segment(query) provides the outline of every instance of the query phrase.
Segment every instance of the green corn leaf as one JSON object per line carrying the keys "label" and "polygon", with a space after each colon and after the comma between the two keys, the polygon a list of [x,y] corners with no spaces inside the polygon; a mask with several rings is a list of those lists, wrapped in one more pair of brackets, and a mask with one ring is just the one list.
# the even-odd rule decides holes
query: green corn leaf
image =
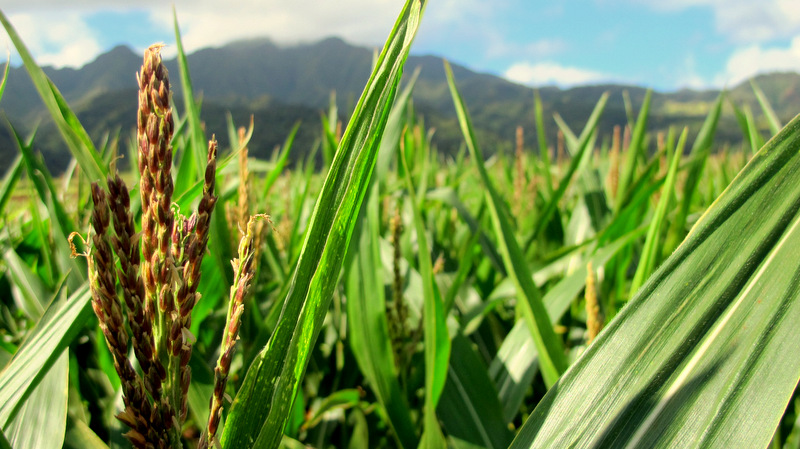
{"label": "green corn leaf", "polygon": [[104,179],[108,173],[108,170],[87,133],[58,90],[50,81],[41,68],[37,65],[16,31],[2,11],[0,11],[0,20],[19,54],[37,90],[71,152],[90,181],[96,181]]}
{"label": "green corn leaf", "polygon": [[22,155],[18,155],[10,165],[0,185],[0,215],[3,215],[5,208],[9,201],[14,191],[14,189],[21,175],[23,166],[22,161]]}
{"label": "green corn leaf", "polygon": [[545,189],[548,193],[548,197],[552,195],[553,191],[553,181],[552,179],[550,153],[547,146],[546,131],[544,125],[544,117],[542,101],[538,90],[534,90],[534,107],[536,131],[539,151],[539,155],[542,161],[543,166],[542,171],[545,178]]}
{"label": "green corn leaf", "polygon": [[757,154],[701,218],[684,241],[537,406],[510,447],[534,447],[701,447],[706,448],[767,447],[800,378],[800,359],[789,356],[800,350],[796,323],[800,318],[799,290],[800,276],[796,256],[800,250],[800,115],[793,120]]}
{"label": "green corn leaf", "polygon": [[374,182],[367,203],[367,207],[362,210],[360,229],[355,230],[360,239],[353,239],[351,245],[358,246],[348,251],[349,267],[345,280],[345,290],[347,298],[348,340],[357,363],[384,410],[400,446],[406,449],[416,448],[418,443],[407,402],[403,396],[393,355],[386,312],[386,306],[380,256],[379,227],[380,223],[378,207],[377,187]]}
{"label": "green corn leaf", "polygon": [[67,421],[66,435],[64,445],[64,449],[108,449],[108,447],[97,435],[91,428],[82,421],[78,419],[74,419],[69,415]]}
{"label": "green corn leaf", "polygon": [[12,248],[4,252],[3,259],[8,268],[7,273],[13,286],[12,293],[14,297],[17,307],[24,312],[27,317],[33,321],[38,320],[42,315],[45,309],[47,299],[51,296],[52,292],[49,292],[47,288],[42,281],[31,269],[17,254]]}
{"label": "green corn leaf", "polygon": [[180,76],[182,93],[188,129],[188,139],[187,146],[184,150],[177,177],[178,180],[186,179],[186,183],[176,183],[175,190],[176,196],[183,194],[183,189],[178,190],[179,186],[188,187],[192,181],[199,179],[205,171],[205,165],[207,150],[207,144],[200,119],[200,112],[197,102],[195,101],[188,63],[182,42],[176,11],[173,4],[173,23],[178,53],[177,57]]}
{"label": "green corn leaf", "polygon": [[454,208],[455,208],[461,218],[469,227],[472,233],[479,235],[479,242],[484,253],[497,271],[505,275],[506,271],[502,259],[495,246],[481,228],[480,221],[470,213],[466,206],[458,197],[457,192],[450,187],[443,187],[431,190],[425,195],[429,199],[437,200]]}
{"label": "green corn leaf", "polygon": [[369,427],[363,411],[356,409],[350,415],[348,422],[352,427],[353,429],[348,446],[348,449],[360,449],[369,447]]}
{"label": "green corn leaf", "polygon": [[468,338],[458,334],[453,340],[447,379],[437,410],[450,439],[455,441],[455,447],[460,447],[462,442],[468,443],[469,447],[497,448],[506,449],[513,438],[506,425],[495,387],[488,375],[486,367],[472,348]]}
{"label": "green corn leaf", "polygon": [[567,171],[559,183],[558,187],[546,205],[544,210],[537,218],[534,230],[525,242],[523,248],[526,253],[536,239],[544,230],[551,219],[558,209],[558,205],[571,182],[583,158],[585,152],[590,150],[589,143],[601,114],[608,100],[609,95],[606,91],[598,101],[575,145],[577,150],[573,156]]}
{"label": "green corn leaf", "polygon": [[781,130],[782,126],[774,110],[763,92],[754,79],[750,79],[750,84],[756,96],[758,103],[759,103],[766,118],[772,135],[776,134]]}
{"label": "green corn leaf", "polygon": [[[485,192],[500,251],[506,270],[516,286],[518,302],[538,349],[542,355],[541,365],[543,377],[548,385],[552,385],[567,368],[567,361],[561,341],[556,335],[541,299],[541,295],[532,280],[530,270],[512,230],[505,204],[490,179],[484,163],[483,155],[475,140],[474,133],[466,108],[457,90],[450,65],[445,61],[445,69],[451,93],[464,137],[471,155],[477,166]],[[588,139],[588,133],[580,139]]]}
{"label": "green corn leaf", "polygon": [[396,154],[406,121],[408,104],[415,84],[420,72],[421,68],[417,67],[397,98],[387,121],[386,129],[381,143],[381,147],[376,164],[376,175],[379,180],[383,182],[389,169],[390,162],[395,158]]}
{"label": "green corn leaf", "polygon": [[403,9],[342,138],[312,215],[305,241],[277,327],[266,346],[253,362],[233,403],[221,437],[223,448],[272,448],[277,447],[310,355],[328,308],[361,205],[368,187],[383,130],[402,75],[402,70],[422,14],[423,2],[409,0]]}
{"label": "green corn leaf", "polygon": [[445,320],[444,305],[434,278],[424,222],[414,188],[411,172],[408,168],[406,154],[402,154],[405,171],[405,177],[414,220],[418,249],[418,265],[421,278],[424,304],[423,312],[424,328],[425,368],[425,400],[423,434],[420,447],[426,449],[442,448],[446,447],[436,413],[436,408],[446,382],[451,345]]}
{"label": "green corn leaf", "polygon": [[9,57],[4,69],[3,79],[0,83],[0,98],[1,100],[4,93],[5,88],[7,84],[10,67],[10,55],[9,53]]}
{"label": "green corn leaf", "polygon": [[[513,327],[504,340],[490,366],[489,373],[497,388],[499,398],[503,408],[503,415],[507,422],[511,422],[517,414],[527,391],[538,369],[538,352],[524,321],[520,320]],[[558,322],[585,287],[586,279],[585,271],[581,269],[570,273],[548,291],[543,299],[549,315],[554,323]],[[612,258],[638,238],[644,234],[646,228],[642,227],[627,234],[595,251],[582,265],[590,263],[595,267],[605,266]],[[508,292],[501,283],[487,300],[491,301],[504,296],[513,295],[513,291]]]}
{"label": "green corn leaf", "polygon": [[344,410],[356,407],[360,404],[361,396],[359,389],[343,389],[335,392],[320,401],[318,406],[313,407],[312,412],[307,418],[302,427],[310,428],[319,424],[324,418],[326,413],[336,410]]}
{"label": "green corn leaf", "polygon": [[[700,131],[697,136],[689,153],[689,157],[692,161],[692,165],[688,168],[686,179],[683,186],[683,200],[680,206],[678,214],[674,222],[673,227],[676,231],[673,235],[683,236],[685,232],[686,223],[690,210],[692,199],[696,194],[705,166],[706,161],[711,151],[714,135],[721,115],[724,96],[724,91],[718,97],[705,119]],[[753,147],[753,153],[759,147]],[[668,246],[675,247],[675,243]]]}
{"label": "green corn leaf", "polygon": [[631,292],[637,291],[654,269],[661,252],[660,238],[671,199],[677,176],[678,167],[685,145],[688,129],[684,128],[670,163],[660,199],[654,215],[649,227],[647,235],[638,266],[631,285]]}
{"label": "green corn leaf", "polygon": [[300,122],[296,122],[282,145],[281,150],[274,167],[268,174],[266,178],[263,190],[263,197],[266,198],[269,191],[284,169],[288,161],[288,156],[290,152],[297,132],[300,126]]}
{"label": "green corn leaf", "polygon": [[16,414],[26,399],[41,381],[44,376],[83,327],[93,313],[89,304],[91,297],[87,283],[68,297],[63,287],[10,361],[0,373],[0,427],[9,422]]}
{"label": "green corn leaf", "polygon": [[4,434],[2,430],[0,430],[0,449],[12,449],[12,448],[8,440]]}
{"label": "green corn leaf", "polygon": [[60,449],[63,445],[66,428],[67,416],[68,388],[68,375],[69,367],[67,351],[63,351],[50,368],[43,374],[39,383],[32,391],[24,404],[20,405],[12,419],[3,424],[2,429],[12,447],[16,449]]}
{"label": "green corn leaf", "polygon": [[[22,156],[28,177],[32,181],[41,202],[47,206],[54,242],[53,246],[48,245],[43,251],[48,259],[57,261],[62,273],[68,273],[69,288],[76,288],[87,278],[86,271],[86,265],[71,257],[71,250],[68,243],[69,236],[76,229],[62,202],[54,185],[54,181],[41,158],[33,155],[32,144],[33,136],[25,143],[13,126],[10,127]],[[79,252],[82,245],[78,244]]]}
{"label": "green corn leaf", "polygon": [[567,151],[571,154],[575,154],[578,150],[579,140],[577,136],[571,130],[568,125],[558,113],[554,113],[554,119],[560,131],[562,132],[566,146]]}
{"label": "green corn leaf", "polygon": [[617,191],[617,200],[615,203],[615,212],[621,210],[630,195],[629,187],[635,177],[636,165],[639,156],[645,149],[643,145],[652,96],[652,90],[648,89],[634,127],[629,146],[626,152],[626,157],[620,174],[619,183]]}

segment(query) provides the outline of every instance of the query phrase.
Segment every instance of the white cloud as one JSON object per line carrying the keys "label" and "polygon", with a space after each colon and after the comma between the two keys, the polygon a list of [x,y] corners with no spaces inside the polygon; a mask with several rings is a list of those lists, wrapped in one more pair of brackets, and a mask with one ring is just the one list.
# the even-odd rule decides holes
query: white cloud
{"label": "white cloud", "polygon": [[637,3],[646,4],[659,11],[678,11],[693,7],[710,7],[713,12],[716,30],[730,39],[734,42],[743,43],[763,42],[774,39],[788,38],[800,33],[800,1],[796,0],[673,0],[669,1],[657,0],[631,0]]}
{"label": "white cloud", "polygon": [[544,62],[532,64],[527,62],[519,62],[510,66],[504,73],[504,77],[512,81],[528,85],[538,86],[555,84],[563,87],[584,84],[596,83],[613,79],[608,75],[600,72],[573,67],[565,66],[552,62]]}
{"label": "white cloud", "polygon": [[[223,3],[217,0],[203,0],[191,2],[183,0],[175,3],[184,45],[190,51],[209,46],[220,46],[237,39],[266,36],[283,43],[307,42],[330,36],[337,36],[360,44],[382,45],[404,3],[396,0],[340,0],[334,1],[300,0],[286,2],[249,0]],[[172,13],[162,8],[151,10],[150,19],[160,26],[172,28]]]}
{"label": "white cloud", "polygon": [[[189,52],[208,46],[221,46],[235,40],[257,37],[269,37],[279,43],[312,42],[328,36],[337,36],[362,45],[382,45],[393,25],[404,3],[402,0],[341,0],[331,1],[309,0],[282,1],[270,0],[243,0],[235,2],[224,2],[220,0],[176,0],[175,5],[185,48]],[[60,66],[80,66],[90,61],[106,49],[95,37],[87,24],[87,19],[92,14],[105,11],[125,12],[144,11],[155,26],[168,32],[172,31],[172,9],[170,4],[161,0],[143,0],[133,3],[128,0],[78,0],[66,3],[62,0],[7,0],[2,7],[39,63]],[[175,46],[168,46],[165,56],[175,55]],[[4,33],[0,31],[0,42],[11,46]]]}
{"label": "white cloud", "polygon": [[[80,15],[73,12],[67,12],[50,11],[34,14],[22,13],[11,15],[9,19],[28,48],[34,55],[39,65],[49,65],[57,67],[78,67],[94,59],[102,49],[100,44]],[[4,36],[7,47],[12,47],[9,39]]]}
{"label": "white cloud", "polygon": [[727,61],[725,72],[715,79],[715,84],[733,86],[757,74],[779,71],[795,71],[800,72],[800,35],[793,39],[788,47],[763,47],[759,45],[752,45],[736,50]]}
{"label": "white cloud", "polygon": [[492,58],[499,58],[512,56],[517,58],[538,59],[548,57],[563,51],[567,48],[567,44],[561,39],[544,39],[531,42],[511,42],[503,38],[503,36],[496,32],[492,32],[487,35],[488,46],[486,52],[486,56]]}

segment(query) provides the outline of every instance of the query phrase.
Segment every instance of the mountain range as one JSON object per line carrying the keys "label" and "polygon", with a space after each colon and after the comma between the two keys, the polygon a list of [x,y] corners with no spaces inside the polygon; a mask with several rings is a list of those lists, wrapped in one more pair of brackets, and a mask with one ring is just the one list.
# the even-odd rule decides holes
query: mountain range
{"label": "mountain range", "polygon": [[[294,123],[300,120],[302,124],[295,143],[292,159],[296,160],[312,148],[320,133],[320,115],[327,109],[334,91],[340,118],[345,122],[368,78],[374,55],[373,49],[351,45],[339,38],[330,38],[316,43],[282,47],[266,39],[240,41],[216,48],[206,48],[187,55],[193,87],[202,98],[202,117],[209,135],[215,132],[223,148],[227,145],[226,115],[230,113],[236,125],[246,125],[254,115],[255,129],[250,146],[251,155],[265,159],[285,138]],[[118,46],[79,69],[45,67],[44,71],[59,89],[93,139],[98,143],[106,134],[119,132],[121,145],[126,145],[135,127],[137,100],[135,75],[141,64],[141,58],[128,47]],[[527,147],[534,148],[533,90],[494,75],[476,72],[458,64],[452,64],[455,78],[472,116],[478,137],[487,153],[511,149],[516,126],[526,127]],[[551,118],[556,111],[574,131],[579,132],[601,94],[607,90],[612,93],[599,124],[602,139],[616,126],[627,123],[623,92],[627,92],[635,110],[639,108],[646,92],[644,86],[592,85],[571,88],[543,87],[538,89],[543,102],[549,142],[554,142],[557,127]],[[42,153],[49,168],[57,174],[67,166],[70,156],[23,67],[13,67],[10,72],[0,111],[14,127],[26,134],[37,130],[35,148]],[[445,78],[441,56],[410,56],[406,65],[407,76],[419,67],[420,72],[413,95],[415,109],[425,120],[426,126],[436,128],[433,141],[443,154],[457,151],[462,141]],[[695,134],[719,91],[711,90],[697,91],[685,89],[675,92],[654,92],[648,129],[655,130],[687,126]],[[800,75],[793,73],[778,73],[759,76],[756,80],[782,121],[786,122],[797,113],[800,102]],[[743,140],[733,113],[727,112],[721,120],[715,143],[736,148]],[[737,105],[749,104],[766,132],[766,124],[749,83],[743,83],[729,90],[728,98]],[[0,126],[0,160],[10,161],[18,151],[7,126]],[[182,111],[181,90],[177,61],[166,61],[178,110]]]}

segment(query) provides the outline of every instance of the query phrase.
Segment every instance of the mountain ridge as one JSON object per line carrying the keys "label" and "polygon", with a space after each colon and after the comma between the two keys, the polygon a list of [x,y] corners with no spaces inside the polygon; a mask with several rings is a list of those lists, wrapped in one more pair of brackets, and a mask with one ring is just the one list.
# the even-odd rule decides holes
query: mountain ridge
{"label": "mountain ridge", "polygon": [[[317,42],[292,46],[280,46],[265,38],[237,41],[223,46],[200,49],[187,56],[194,90],[203,100],[203,117],[210,133],[215,132],[224,146],[226,142],[225,114],[229,110],[236,124],[248,123],[250,114],[255,115],[256,127],[250,150],[255,157],[266,157],[283,138],[296,120],[303,121],[296,145],[296,160],[309,150],[318,136],[320,112],[327,109],[332,90],[336,92],[337,105],[345,122],[367,81],[372,63],[373,50],[352,45],[339,38],[328,38]],[[121,130],[123,143],[135,125],[136,93],[135,74],[142,61],[128,46],[117,46],[78,69],[44,67],[45,72],[59,89],[94,139],[99,140],[105,131]],[[533,115],[533,89],[490,74],[477,72],[458,64],[452,64],[456,81],[468,107],[483,145],[489,152],[510,148],[516,126],[529,127],[528,142],[534,142]],[[556,127],[550,118],[557,111],[573,130],[579,131],[603,91],[610,91],[611,96],[600,122],[601,133],[610,133],[611,127],[628,122],[622,92],[627,92],[635,109],[639,107],[647,89],[643,86],[600,84],[563,89],[555,86],[538,87],[545,109],[548,140],[554,142]],[[414,105],[428,125],[437,129],[434,142],[445,154],[458,150],[461,140],[440,57],[431,55],[411,55],[407,62],[406,76],[420,66],[421,71],[414,90]],[[42,152],[49,167],[57,172],[67,165],[69,155],[53,125],[49,123],[40,100],[23,67],[11,67],[6,91],[0,107],[13,125],[26,133],[40,124],[36,145]],[[649,129],[659,130],[671,126],[689,126],[695,133],[719,91],[682,89],[674,92],[654,92]],[[756,78],[780,118],[785,121],[793,116],[800,101],[800,74],[764,74]],[[729,114],[720,123],[719,142],[733,146],[742,141],[734,118]],[[737,104],[748,103],[754,111],[761,112],[748,83],[741,83],[727,92]],[[166,61],[178,109],[182,110],[180,78],[175,58]],[[18,150],[0,133],[0,157]]]}

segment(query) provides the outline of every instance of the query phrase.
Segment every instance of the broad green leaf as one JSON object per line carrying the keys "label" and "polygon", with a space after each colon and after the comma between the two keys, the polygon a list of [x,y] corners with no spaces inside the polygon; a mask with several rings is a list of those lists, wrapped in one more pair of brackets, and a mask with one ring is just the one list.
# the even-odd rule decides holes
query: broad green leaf
{"label": "broad green leaf", "polygon": [[505,449],[513,439],[506,425],[495,387],[488,376],[486,367],[472,348],[468,338],[458,334],[453,340],[447,379],[437,410],[449,438],[480,447]]}
{"label": "broad green leaf", "polygon": [[517,300],[532,334],[538,350],[542,356],[541,364],[543,377],[548,385],[553,385],[567,367],[567,361],[561,341],[556,335],[541,299],[541,295],[531,278],[531,273],[510,224],[505,204],[490,179],[484,163],[483,155],[477,144],[469,117],[462,99],[457,90],[449,64],[445,61],[445,69],[451,93],[464,137],[469,151],[477,166],[486,193],[486,197],[504,265],[517,290]]}
{"label": "broad green leaf", "polygon": [[16,449],[58,449],[62,447],[66,430],[68,391],[68,352],[65,350],[42,376],[40,381],[23,404],[20,404],[13,417],[2,425],[3,432],[7,437],[10,444]]}
{"label": "broad green leaf", "polygon": [[384,181],[389,168],[390,162],[395,158],[397,149],[406,123],[407,109],[413,89],[420,72],[421,68],[419,67],[414,71],[403,90],[398,96],[388,118],[386,128],[381,142],[381,146],[376,164],[376,175],[381,182]]}
{"label": "broad green leaf", "polygon": [[51,294],[41,280],[19,256],[13,249],[9,249],[4,253],[3,258],[8,268],[7,274],[12,286],[12,294],[14,297],[16,305],[31,321],[37,321],[42,315],[45,309],[46,303]]}
{"label": "broad green leaf", "polygon": [[359,237],[350,243],[356,247],[348,251],[349,266],[345,279],[345,286],[348,327],[348,339],[358,366],[384,410],[394,434],[403,448],[408,449],[416,448],[418,443],[415,429],[412,423],[409,408],[399,383],[389,333],[380,255],[379,230],[380,221],[378,208],[377,183],[374,183],[367,201],[367,207],[362,210],[360,226],[355,232]]}
{"label": "broad green leaf", "polygon": [[[490,366],[490,375],[497,387],[499,398],[503,406],[503,414],[507,422],[511,422],[518,412],[526,391],[529,387],[538,368],[538,352],[524,321],[517,321],[503,342]],[[573,272],[565,277],[549,290],[543,299],[549,315],[554,323],[558,322],[568,310],[570,305],[585,287],[586,281],[585,271],[581,269]],[[584,263],[590,263],[596,268],[605,266],[611,259],[643,234],[647,228],[642,227],[597,250]],[[494,292],[488,300],[495,298]]]}
{"label": "broad green leaf", "polygon": [[3,215],[5,208],[9,201],[14,191],[15,186],[19,180],[23,168],[22,161],[22,155],[18,155],[10,165],[0,185],[0,215]]}
{"label": "broad green leaf", "polygon": [[[50,260],[56,260],[62,273],[69,273],[68,278],[70,288],[77,288],[86,278],[86,265],[71,257],[71,250],[68,243],[70,234],[77,229],[67,212],[64,204],[60,201],[58,192],[55,187],[54,182],[41,157],[36,157],[33,153],[32,144],[33,136],[26,143],[13,126],[10,126],[16,142],[21,153],[28,177],[32,181],[41,202],[47,206],[54,245],[48,245],[43,251]],[[80,243],[76,242],[79,251],[81,251]]]}
{"label": "broad green leaf", "polygon": [[417,240],[419,273],[421,277],[424,305],[423,312],[424,328],[423,326],[425,361],[425,400],[423,434],[420,447],[427,449],[442,448],[446,447],[436,413],[437,406],[447,379],[448,367],[451,345],[445,320],[444,305],[434,278],[425,226],[413,184],[412,176],[407,164],[406,154],[402,154],[405,171],[405,179],[412,211]]}
{"label": "broad green leaf", "polygon": [[795,261],[800,250],[800,159],[800,115],[793,120],[757,154],[696,224],[687,238],[663,264],[538,405],[510,447],[701,447],[706,448],[765,447],[769,442],[800,377],[800,359],[786,356],[800,351],[796,322],[800,319],[800,269]]}
{"label": "broad green leaf", "polygon": [[450,187],[443,187],[441,188],[433,189],[426,193],[426,198],[440,201],[456,209],[462,219],[469,227],[472,233],[479,235],[479,242],[484,253],[496,270],[503,274],[506,273],[502,259],[495,246],[482,229],[481,230],[480,220],[472,215],[464,204],[458,197],[457,193]]}
{"label": "broad green leaf", "polygon": [[323,420],[325,414],[333,410],[340,409],[348,409],[357,406],[360,402],[360,398],[361,394],[358,389],[343,389],[335,392],[320,401],[318,405],[310,410],[304,425],[305,428],[310,428],[315,426]]}
{"label": "broad green leaf", "polygon": [[639,114],[634,127],[629,146],[626,152],[626,158],[620,174],[619,183],[617,191],[617,199],[615,202],[615,212],[621,210],[630,194],[629,187],[635,177],[636,163],[639,156],[645,149],[643,145],[650,106],[652,94],[652,90],[648,88]]}
{"label": "broad green leaf", "polygon": [[529,249],[532,244],[544,230],[557,210],[558,205],[571,182],[577,170],[586,151],[590,151],[589,142],[607,102],[609,95],[606,91],[598,101],[575,145],[577,149],[570,162],[570,166],[560,181],[557,189],[547,203],[544,210],[537,218],[535,226],[533,231],[526,241],[523,247],[525,253]]}
{"label": "broad green leaf", "polygon": [[360,449],[369,447],[369,427],[364,413],[360,409],[355,409],[350,415],[348,419],[348,424],[351,424],[353,429],[348,446],[348,449]]}
{"label": "broad green leaf", "polygon": [[[449,313],[461,288],[466,281],[469,273],[472,270],[474,263],[473,261],[476,255],[474,248],[483,234],[483,232],[474,232],[462,249],[462,256],[459,260],[459,265],[457,273],[452,282],[449,286],[445,295],[444,302],[445,315]],[[485,209],[485,203],[482,198],[481,207],[477,222],[481,222],[483,213]]]}
{"label": "broad green leaf", "polygon": [[192,377],[187,396],[188,407],[190,412],[194,415],[196,422],[201,423],[207,423],[208,419],[210,398],[212,397],[214,385],[214,375],[210,366],[202,358],[198,357],[196,349],[189,363],[191,368]]}
{"label": "broad green leaf", "polygon": [[4,93],[5,88],[7,84],[10,67],[10,53],[8,56],[8,60],[4,69],[3,79],[0,83],[0,98],[1,100]]}
{"label": "broad green leaf", "polygon": [[781,131],[782,126],[774,110],[763,92],[754,79],[750,79],[750,84],[753,90],[765,116],[771,132],[774,135]]}
{"label": "broad green leaf", "polygon": [[[177,58],[180,75],[181,86],[187,125],[188,140],[187,145],[183,152],[183,157],[179,166],[175,194],[179,195],[183,193],[182,185],[188,187],[192,181],[200,179],[205,171],[205,165],[207,150],[207,144],[200,119],[200,111],[195,99],[187,60],[183,45],[175,7],[173,5],[173,24],[178,54]],[[183,179],[187,180],[186,184],[179,181]]]}
{"label": "broad green leaf", "polygon": [[563,135],[566,146],[567,151],[571,154],[575,154],[578,150],[579,140],[577,136],[571,130],[568,125],[558,113],[554,113],[554,120],[561,131]]}
{"label": "broad green leaf", "polygon": [[542,101],[538,90],[534,90],[534,107],[536,131],[539,151],[539,155],[543,164],[543,172],[545,179],[545,189],[548,193],[548,197],[552,195],[553,191],[553,183],[551,171],[550,151],[547,146],[546,133],[544,125],[544,117]]}
{"label": "broad green leaf", "polygon": [[[707,158],[710,153],[716,129],[721,115],[724,96],[724,91],[718,97],[708,114],[694,142],[689,154],[689,157],[693,162],[687,173],[686,179],[683,185],[683,200],[680,205],[679,212],[672,227],[677,231],[673,234],[683,237],[685,231],[686,223],[690,210],[692,199],[696,194],[705,166]],[[753,148],[754,153],[758,146]],[[676,245],[669,245],[670,248]]]}
{"label": "broad green leaf", "polygon": [[638,266],[631,285],[631,292],[635,292],[643,284],[645,279],[650,275],[656,266],[657,260],[660,257],[661,251],[659,243],[666,215],[671,202],[673,189],[676,181],[677,173],[680,160],[683,153],[685,143],[688,132],[688,128],[684,128],[673,154],[657,208],[648,229],[647,235]]}
{"label": "broad green leaf", "polygon": [[93,313],[89,304],[91,297],[88,284],[84,284],[81,288],[68,296],[63,289],[48,307],[43,315],[11,360],[0,373],[0,424],[8,422],[31,392],[41,381],[43,377],[83,327]]}
{"label": "broad green leaf", "polygon": [[282,145],[281,150],[274,167],[268,174],[266,178],[263,190],[263,197],[266,198],[272,186],[283,171],[288,161],[288,157],[297,132],[300,126],[300,122],[296,122],[292,129],[285,140],[284,144]]}
{"label": "broad green leaf", "polygon": [[332,295],[375,163],[382,133],[402,74],[402,69],[422,14],[423,2],[409,0],[404,7],[370,78],[339,145],[315,207],[303,247],[277,327],[266,346],[253,362],[233,403],[221,437],[223,448],[242,448],[247,447],[270,448],[277,447],[313,347],[330,304]]}
{"label": "broad green leaf", "polygon": [[16,31],[2,11],[0,11],[0,20],[19,54],[30,76],[32,81],[72,154],[76,159],[84,172],[91,181],[103,180],[109,172],[87,133],[58,90],[50,81],[43,71],[36,63]]}
{"label": "broad green leaf", "polygon": [[82,421],[78,419],[74,419],[69,415],[67,421],[66,435],[64,445],[64,449],[108,449],[108,447],[97,435],[93,430]]}

